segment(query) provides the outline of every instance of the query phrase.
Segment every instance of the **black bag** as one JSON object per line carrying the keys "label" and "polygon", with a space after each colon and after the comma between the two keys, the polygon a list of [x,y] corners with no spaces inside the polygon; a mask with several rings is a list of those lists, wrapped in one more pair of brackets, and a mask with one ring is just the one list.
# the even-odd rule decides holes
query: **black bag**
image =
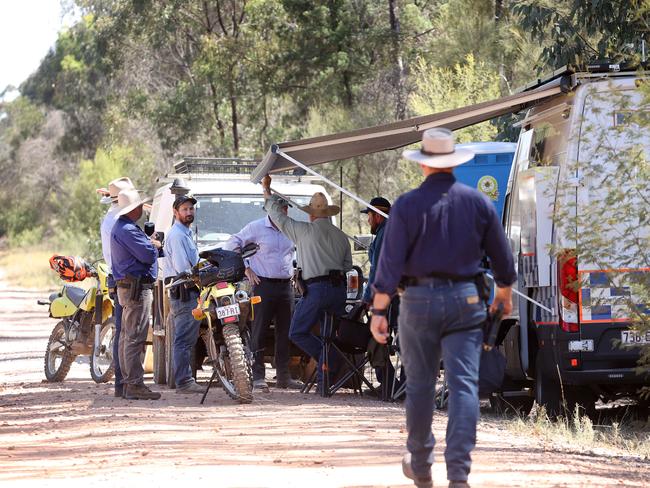
{"label": "black bag", "polygon": [[365,350],[367,349],[368,343],[372,335],[370,331],[369,323],[365,323],[343,317],[339,319],[336,337],[339,342],[346,345]]}
{"label": "black bag", "polygon": [[500,390],[503,384],[505,374],[506,358],[498,349],[493,348],[489,350],[482,349],[480,358],[479,381],[479,396],[483,397],[488,396],[493,393]]}

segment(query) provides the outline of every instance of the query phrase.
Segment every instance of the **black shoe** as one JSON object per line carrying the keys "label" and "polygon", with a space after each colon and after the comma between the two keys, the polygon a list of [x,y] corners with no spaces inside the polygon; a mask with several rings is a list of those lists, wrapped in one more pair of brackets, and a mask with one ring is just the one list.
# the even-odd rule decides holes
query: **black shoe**
{"label": "black shoe", "polygon": [[470,486],[467,481],[459,480],[450,480],[448,487],[451,488],[470,488]]}
{"label": "black shoe", "polygon": [[416,487],[419,488],[433,488],[433,484],[432,479],[430,474],[427,476],[416,476],[412,470],[411,461],[411,453],[406,453],[403,457],[402,461],[402,465],[403,473],[406,477],[413,480]]}
{"label": "black shoe", "polygon": [[114,397],[118,398],[122,398],[124,394],[124,386],[126,385],[115,385],[114,393]]}
{"label": "black shoe", "polygon": [[128,384],[130,385],[125,385],[125,394],[124,398],[132,400],[134,399],[139,400],[139,399],[148,400],[156,400],[160,399],[161,395],[159,392],[153,392],[147,387],[143,384],[132,385]]}

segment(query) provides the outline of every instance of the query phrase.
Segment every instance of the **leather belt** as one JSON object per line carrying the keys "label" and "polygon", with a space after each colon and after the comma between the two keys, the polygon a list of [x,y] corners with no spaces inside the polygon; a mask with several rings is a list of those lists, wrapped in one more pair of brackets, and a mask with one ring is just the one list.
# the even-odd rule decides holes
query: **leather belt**
{"label": "leather belt", "polygon": [[[132,287],[132,281],[126,280],[117,280],[116,282],[116,286],[120,288],[124,288],[129,289]],[[141,285],[142,289],[151,289],[154,287],[154,283],[146,283],[142,282]]]}
{"label": "leather belt", "polygon": [[[323,276],[318,276],[304,280],[305,284],[311,284],[319,282],[323,282],[327,281],[330,282],[334,279],[337,279],[337,275],[321,275]],[[342,286],[345,282],[343,273],[339,273],[338,277],[341,281]]]}
{"label": "leather belt", "polygon": [[262,281],[266,281],[272,283],[288,283],[290,282],[290,278],[270,278],[259,276],[257,277]]}

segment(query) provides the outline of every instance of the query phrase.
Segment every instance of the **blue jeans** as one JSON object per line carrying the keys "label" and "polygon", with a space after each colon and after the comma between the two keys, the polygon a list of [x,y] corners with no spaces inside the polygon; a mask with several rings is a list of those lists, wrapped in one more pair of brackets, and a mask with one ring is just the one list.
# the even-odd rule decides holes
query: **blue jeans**
{"label": "blue jeans", "polygon": [[407,378],[406,387],[407,448],[412,456],[411,465],[414,473],[419,476],[429,476],[433,460],[433,451],[435,440],[431,428],[434,405],[435,385],[442,355],[449,391],[445,457],[448,480],[467,480],[471,465],[470,453],[476,444],[476,426],[479,414],[478,379],[480,352],[483,336],[481,325],[486,319],[485,304],[479,300],[476,285],[468,282],[453,282],[441,279],[430,285],[408,287],[402,296],[399,317],[399,337],[403,362]]}
{"label": "blue jeans", "polygon": [[188,290],[189,300],[183,301],[176,299],[170,299],[170,305],[175,328],[173,342],[173,361],[175,382],[177,388],[181,388],[193,381],[191,364],[192,354],[192,348],[195,344],[199,335],[200,321],[195,320],[191,313],[193,308],[197,306],[198,291],[194,290]]}
{"label": "blue jeans", "polygon": [[322,340],[311,332],[313,326],[322,322],[325,311],[337,316],[345,315],[345,308],[347,293],[345,285],[333,286],[328,280],[307,285],[307,294],[299,300],[296,306],[289,330],[289,337],[293,343],[318,362],[317,382],[322,383]]}

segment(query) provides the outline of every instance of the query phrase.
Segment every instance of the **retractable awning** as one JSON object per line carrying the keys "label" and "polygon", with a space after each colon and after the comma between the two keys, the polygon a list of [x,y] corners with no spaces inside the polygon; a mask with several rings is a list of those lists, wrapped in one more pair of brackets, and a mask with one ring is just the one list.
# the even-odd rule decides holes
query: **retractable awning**
{"label": "retractable awning", "polygon": [[252,173],[250,178],[254,182],[259,182],[266,174],[279,172],[292,168],[295,164],[285,158],[285,154],[307,166],[317,165],[324,163],[402,147],[418,142],[424,130],[436,127],[444,127],[455,130],[470,126],[502,115],[518,112],[542,101],[570,91],[575,85],[575,78],[571,76],[563,76],[534,90],[518,93],[498,99],[435,114],[417,117],[388,124],[300,140],[284,142],[273,145]]}

